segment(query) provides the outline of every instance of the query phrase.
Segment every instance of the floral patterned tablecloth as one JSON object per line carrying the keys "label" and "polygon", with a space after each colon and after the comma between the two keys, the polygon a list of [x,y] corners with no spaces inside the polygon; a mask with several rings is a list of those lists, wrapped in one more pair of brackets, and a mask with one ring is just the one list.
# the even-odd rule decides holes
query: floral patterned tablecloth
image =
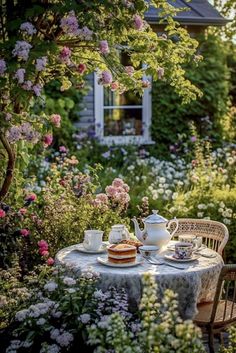
{"label": "floral patterned tablecloth", "polygon": [[[179,304],[179,309],[181,316],[185,319],[192,319],[197,312],[197,303],[203,301],[212,300],[220,271],[223,265],[223,261],[220,255],[209,249],[204,249],[204,254],[216,254],[216,257],[212,258],[200,257],[197,261],[178,264],[177,265],[185,268],[182,270],[177,269],[164,265],[158,266],[149,264],[144,260],[142,264],[136,267],[124,268],[115,268],[105,266],[97,262],[97,257],[106,255],[87,254],[76,251],[76,245],[74,245],[60,250],[56,256],[56,263],[67,266],[78,272],[84,271],[88,268],[92,269],[100,274],[100,278],[99,287],[104,290],[108,290],[111,286],[119,288],[125,288],[132,303],[133,302],[138,303],[141,297],[142,285],[141,279],[143,274],[147,272],[151,273],[155,277],[158,284],[158,289],[160,297],[165,289],[169,288],[178,294]],[[164,254],[169,253],[165,248],[157,257],[163,258]]]}

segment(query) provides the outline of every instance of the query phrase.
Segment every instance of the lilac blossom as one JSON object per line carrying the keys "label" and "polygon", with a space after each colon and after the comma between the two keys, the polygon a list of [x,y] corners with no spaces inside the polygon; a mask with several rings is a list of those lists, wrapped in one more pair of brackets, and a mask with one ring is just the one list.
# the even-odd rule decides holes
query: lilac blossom
{"label": "lilac blossom", "polygon": [[21,30],[25,32],[29,35],[31,35],[31,36],[37,32],[36,29],[33,24],[29,22],[24,22],[26,23],[22,23],[20,27],[20,31]]}
{"label": "lilac blossom", "polygon": [[101,42],[100,40],[99,49],[102,54],[108,54],[110,51],[107,40],[102,40]]}
{"label": "lilac blossom", "polygon": [[91,30],[86,26],[84,27],[83,28],[78,30],[78,33],[82,39],[86,40],[90,40],[92,39],[93,31]]}
{"label": "lilac blossom", "polygon": [[102,72],[101,77],[101,83],[106,85],[107,84],[111,84],[112,82],[112,73],[111,75],[110,71],[106,70]]}
{"label": "lilac blossom", "polygon": [[6,63],[4,59],[0,59],[0,76],[3,76],[5,71],[6,71]]}
{"label": "lilac blossom", "polygon": [[42,85],[41,84],[37,84],[33,86],[32,89],[35,95],[38,97],[40,96],[42,88]]}
{"label": "lilac blossom", "polygon": [[144,26],[144,23],[142,19],[139,15],[135,14],[137,15],[134,15],[134,25],[137,30],[142,30]]}
{"label": "lilac blossom", "polygon": [[19,84],[23,84],[24,83],[25,69],[21,68],[19,68],[16,72],[14,76],[15,79],[17,79]]}
{"label": "lilac blossom", "polygon": [[29,56],[30,49],[32,48],[32,45],[25,41],[17,41],[15,45],[15,47],[12,52],[13,56],[16,56],[21,59],[25,61],[27,61]]}
{"label": "lilac blossom", "polygon": [[11,127],[7,132],[7,137],[10,143],[12,143],[16,142],[20,140],[22,136],[21,137],[21,132],[19,127],[14,125],[14,126]]}
{"label": "lilac blossom", "polygon": [[47,60],[49,59],[46,56],[36,59],[36,71],[40,72],[44,70],[47,64]]}
{"label": "lilac blossom", "polygon": [[63,30],[64,33],[70,35],[76,35],[78,34],[78,30],[79,28],[77,19],[75,15],[74,11],[70,11],[68,16],[62,18],[61,21],[60,25]]}

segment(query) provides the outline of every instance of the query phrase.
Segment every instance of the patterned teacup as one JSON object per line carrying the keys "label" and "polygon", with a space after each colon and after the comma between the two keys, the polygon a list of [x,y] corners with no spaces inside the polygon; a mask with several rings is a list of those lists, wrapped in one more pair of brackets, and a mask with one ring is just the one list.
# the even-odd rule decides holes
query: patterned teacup
{"label": "patterned teacup", "polygon": [[175,252],[174,256],[178,259],[188,259],[192,257],[193,252],[194,248],[194,244],[187,242],[180,242],[175,245]]}

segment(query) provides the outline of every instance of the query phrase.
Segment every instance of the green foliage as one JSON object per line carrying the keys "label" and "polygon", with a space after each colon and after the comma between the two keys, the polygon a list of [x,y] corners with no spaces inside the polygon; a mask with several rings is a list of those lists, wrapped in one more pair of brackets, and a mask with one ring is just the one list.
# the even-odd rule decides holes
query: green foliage
{"label": "green foliage", "polygon": [[210,34],[206,37],[203,36],[199,38],[199,53],[203,56],[203,60],[197,66],[193,62],[186,67],[186,74],[192,82],[200,88],[203,95],[195,101],[188,104],[183,105],[171,86],[167,87],[165,82],[153,82],[153,91],[152,138],[156,143],[155,148],[159,153],[168,152],[169,146],[176,144],[178,135],[182,136],[183,140],[188,140],[191,133],[191,127],[193,122],[196,126],[197,130],[201,137],[209,136],[211,140],[219,142],[222,137],[223,119],[228,110],[229,92],[229,82],[230,72],[227,66],[227,53],[225,43],[217,36]]}

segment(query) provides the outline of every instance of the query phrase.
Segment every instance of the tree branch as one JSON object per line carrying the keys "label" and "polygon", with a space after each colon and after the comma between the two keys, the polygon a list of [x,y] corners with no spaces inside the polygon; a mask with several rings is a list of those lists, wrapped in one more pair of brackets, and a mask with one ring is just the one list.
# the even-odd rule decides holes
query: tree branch
{"label": "tree branch", "polygon": [[0,142],[1,140],[3,146],[7,153],[8,159],[8,160],[5,177],[3,183],[1,187],[0,194],[0,201],[2,201],[6,196],[9,190],[11,182],[12,182],[14,168],[15,166],[15,160],[16,158],[15,153],[4,134],[2,133],[0,133]]}

